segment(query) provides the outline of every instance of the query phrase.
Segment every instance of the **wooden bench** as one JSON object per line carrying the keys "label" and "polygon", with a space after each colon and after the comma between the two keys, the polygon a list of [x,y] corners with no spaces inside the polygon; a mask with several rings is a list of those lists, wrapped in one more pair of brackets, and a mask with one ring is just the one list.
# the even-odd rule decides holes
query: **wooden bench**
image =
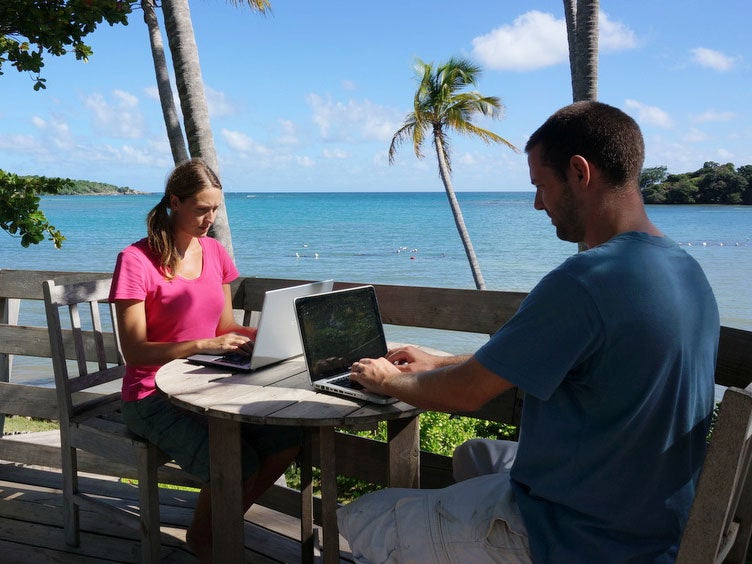
{"label": "wooden bench", "polygon": [[[23,355],[49,359],[50,353],[46,326],[19,326],[19,304],[24,301],[42,300],[42,282],[47,279],[69,281],[95,277],[108,277],[111,273],[84,273],[0,270],[0,413],[13,414],[50,419],[56,419],[55,389],[21,385],[13,382],[9,355]],[[467,332],[489,335],[514,314],[526,293],[386,285],[375,285],[384,323],[388,325]],[[337,433],[335,444],[339,474],[387,486],[388,462],[385,443],[345,433]],[[717,384],[745,389],[752,381],[752,332],[722,326],[715,378]],[[239,317],[248,322],[261,309],[264,291],[308,282],[303,280],[242,277],[233,283],[233,306]],[[59,447],[15,440],[0,439],[0,459],[59,468],[60,458]],[[441,487],[452,483],[450,458],[422,451],[420,462],[420,487]],[[522,400],[515,391],[510,391],[486,405],[472,416],[503,423],[517,424]],[[299,516],[299,499],[294,491],[276,486],[263,496],[260,503],[293,516]],[[82,457],[80,464],[83,470],[113,475],[124,475],[106,462]],[[739,506],[739,519],[752,520],[752,508]],[[357,282],[335,282],[335,290],[362,284]],[[737,538],[737,543],[742,543],[744,554],[749,539]],[[51,367],[47,376],[52,380]]]}

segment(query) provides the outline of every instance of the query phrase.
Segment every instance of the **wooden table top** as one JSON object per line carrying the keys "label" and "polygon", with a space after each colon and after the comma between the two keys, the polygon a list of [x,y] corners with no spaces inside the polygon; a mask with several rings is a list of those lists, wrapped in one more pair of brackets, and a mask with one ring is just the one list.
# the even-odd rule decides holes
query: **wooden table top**
{"label": "wooden table top", "polygon": [[287,361],[250,373],[234,373],[228,369],[200,366],[183,359],[174,360],[160,368],[155,379],[157,388],[176,404],[190,410],[217,417],[258,424],[309,426],[359,426],[385,420],[416,416],[421,410],[404,402],[382,405],[315,391],[310,384],[302,356]]}

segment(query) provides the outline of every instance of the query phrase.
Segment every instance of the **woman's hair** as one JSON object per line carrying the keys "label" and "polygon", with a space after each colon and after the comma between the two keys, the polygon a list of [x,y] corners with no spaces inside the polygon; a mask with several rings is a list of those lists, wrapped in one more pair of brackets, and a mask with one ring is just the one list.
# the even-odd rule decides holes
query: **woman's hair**
{"label": "woman's hair", "polygon": [[542,161],[557,173],[564,180],[572,155],[580,155],[597,166],[614,188],[622,187],[639,179],[644,159],[644,142],[639,126],[632,118],[617,108],[596,101],[583,101],[566,106],[555,113],[539,128],[530,137],[525,148],[526,152],[540,144]]}
{"label": "woman's hair", "polygon": [[222,189],[220,181],[216,175],[203,160],[195,158],[183,162],[176,166],[167,179],[164,196],[148,214],[146,219],[147,225],[147,236],[150,249],[159,256],[161,272],[168,281],[173,278],[179,258],[175,245],[172,227],[172,217],[170,211],[171,196],[176,196],[181,202],[206,189],[214,188]]}

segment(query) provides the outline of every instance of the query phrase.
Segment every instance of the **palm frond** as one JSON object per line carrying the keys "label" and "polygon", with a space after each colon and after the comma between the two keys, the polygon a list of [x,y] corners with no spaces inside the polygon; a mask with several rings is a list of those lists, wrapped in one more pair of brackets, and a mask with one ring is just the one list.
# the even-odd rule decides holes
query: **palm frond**
{"label": "palm frond", "polygon": [[513,144],[501,136],[489,130],[477,126],[471,123],[466,123],[461,129],[455,127],[458,133],[466,135],[478,137],[487,144],[497,143],[505,145],[516,153],[520,153],[520,150]]}
{"label": "palm frond", "polygon": [[404,123],[394,136],[389,149],[389,160],[392,164],[397,149],[408,137],[412,137],[413,150],[418,158],[424,158],[421,149],[427,135],[434,135],[434,144],[439,136],[448,168],[450,164],[447,132],[453,130],[464,135],[473,135],[480,138],[486,143],[500,143],[519,153],[514,145],[499,135],[474,124],[473,119],[478,115],[498,119],[503,115],[504,107],[500,99],[495,96],[484,96],[476,91],[462,91],[476,85],[481,72],[480,66],[462,58],[450,58],[447,62],[439,66],[416,59],[414,69],[418,85],[413,102],[413,111],[407,117]]}
{"label": "palm frond", "polygon": [[394,160],[398,147],[408,138],[413,138],[414,149],[417,157],[422,159],[422,154],[420,150],[420,146],[422,143],[422,137],[418,143],[415,139],[415,130],[420,129],[417,125],[413,114],[409,114],[404,123],[393,136],[389,149],[388,154],[389,163],[392,164]]}
{"label": "palm frond", "polygon": [[252,10],[264,15],[271,13],[272,6],[270,0],[227,0],[232,4],[237,7],[242,5],[246,5]]}

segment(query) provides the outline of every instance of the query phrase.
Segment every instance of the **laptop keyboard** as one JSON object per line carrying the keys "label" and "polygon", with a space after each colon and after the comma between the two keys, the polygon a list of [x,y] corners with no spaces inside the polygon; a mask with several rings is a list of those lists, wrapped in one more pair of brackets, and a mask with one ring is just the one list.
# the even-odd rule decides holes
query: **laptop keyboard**
{"label": "laptop keyboard", "polygon": [[363,389],[362,385],[350,379],[349,375],[334,379],[328,383],[338,385],[344,387],[355,389]]}
{"label": "laptop keyboard", "polygon": [[240,366],[246,365],[249,361],[250,357],[246,354],[235,352],[231,352],[225,354],[220,357],[222,361]]}

